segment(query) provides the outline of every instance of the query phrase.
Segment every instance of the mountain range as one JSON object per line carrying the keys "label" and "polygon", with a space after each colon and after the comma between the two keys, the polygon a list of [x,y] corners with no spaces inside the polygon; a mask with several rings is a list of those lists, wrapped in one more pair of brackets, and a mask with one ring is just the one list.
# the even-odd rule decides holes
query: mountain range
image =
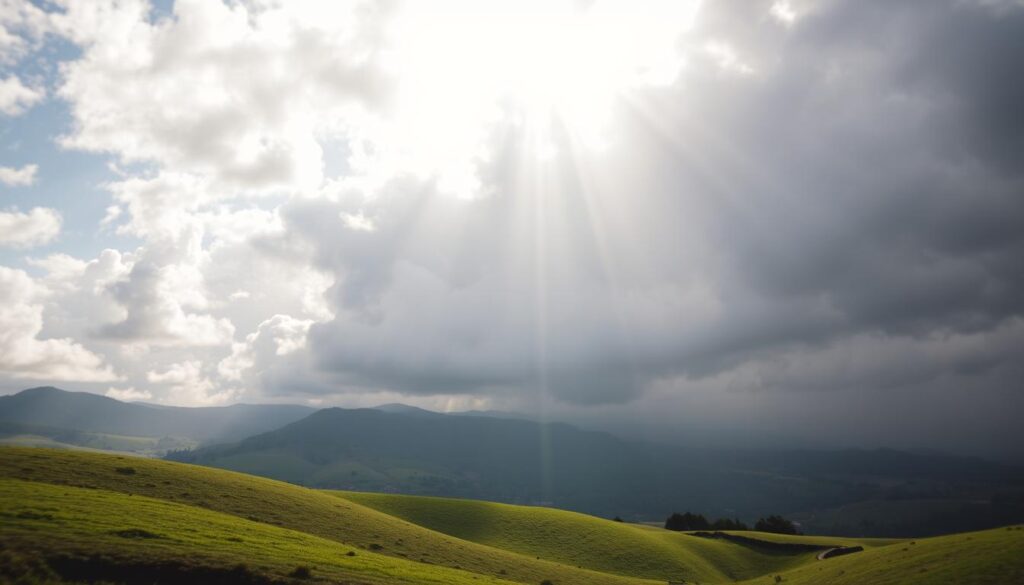
{"label": "mountain range", "polygon": [[797,451],[705,450],[635,442],[565,424],[475,416],[453,416],[421,411],[329,408],[280,428],[233,443],[170,454],[172,459],[261,475],[312,487],[459,497],[525,504],[541,504],[603,516],[642,520],[663,518],[675,510],[698,510],[709,515],[750,519],[770,513],[783,513],[799,519],[807,530],[846,534],[895,535],[936,533],[998,525],[1024,517],[1024,469],[971,458],[913,454],[890,450]]}
{"label": "mountain range", "polygon": [[459,497],[525,504],[541,504],[603,516],[655,522],[679,510],[750,521],[766,514],[783,514],[796,520],[808,532],[868,536],[913,536],[984,528],[1024,520],[1024,469],[974,458],[914,454],[891,450],[763,450],[689,448],[634,441],[561,423],[544,423],[501,412],[437,413],[397,403],[371,409],[313,408],[290,405],[239,405],[204,408],[167,407],[123,402],[93,394],[67,392],[54,388],[36,388],[0,398],[0,442],[122,451],[250,473],[311,487]]}
{"label": "mountain range", "polygon": [[36,387],[12,395],[0,397],[0,436],[40,437],[74,445],[135,451],[131,446],[140,446],[139,450],[148,454],[160,453],[156,445],[162,438],[163,444],[171,447],[192,446],[209,442],[232,441],[277,428],[305,417],[314,412],[313,408],[295,405],[260,405],[238,404],[221,407],[200,407],[192,408],[129,403],[90,393],[66,391],[51,387]]}

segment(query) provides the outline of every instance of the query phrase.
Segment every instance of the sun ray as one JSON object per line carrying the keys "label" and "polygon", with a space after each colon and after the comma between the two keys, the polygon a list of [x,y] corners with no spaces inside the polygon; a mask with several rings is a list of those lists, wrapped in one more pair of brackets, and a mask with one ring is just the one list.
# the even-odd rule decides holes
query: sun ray
{"label": "sun ray", "polygon": [[543,130],[531,156],[549,158],[557,154],[546,123],[553,118],[572,128],[580,144],[592,149],[601,149],[614,106],[621,93],[634,86],[667,85],[674,80],[683,62],[677,41],[692,25],[700,5],[699,0],[649,0],[639,3],[622,0],[597,0],[583,4],[577,0],[523,0],[512,4],[467,0],[406,4],[390,30],[391,41],[384,60],[398,87],[393,116],[380,129],[390,156],[420,175],[436,173],[443,190],[466,197],[479,196],[482,186],[473,171],[486,149],[489,129],[497,124],[515,124],[527,119]]}

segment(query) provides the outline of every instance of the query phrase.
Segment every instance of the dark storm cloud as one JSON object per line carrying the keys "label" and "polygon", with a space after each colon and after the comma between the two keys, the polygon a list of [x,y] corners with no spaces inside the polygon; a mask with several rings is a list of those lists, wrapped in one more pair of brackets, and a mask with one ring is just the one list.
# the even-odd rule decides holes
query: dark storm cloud
{"label": "dark storm cloud", "polygon": [[[753,73],[727,72],[694,41],[688,68],[674,87],[636,92],[620,106],[609,152],[539,169],[521,158],[515,135],[497,137],[480,173],[494,194],[480,201],[456,204],[433,193],[430,182],[396,185],[375,201],[354,195],[334,203],[294,202],[283,212],[291,234],[303,234],[317,265],[337,278],[331,293],[338,317],[311,330],[311,349],[321,370],[354,387],[395,389],[412,394],[463,393],[531,397],[539,388],[570,404],[641,402],[650,383],[674,379],[709,380],[733,372],[743,384],[762,390],[827,390],[853,393],[899,387],[926,400],[932,381],[958,379],[971,387],[975,409],[997,411],[1005,398],[1006,365],[1019,360],[1024,300],[1024,123],[1019,112],[1024,84],[1015,70],[1024,57],[1024,10],[1018,4],[920,1],[896,2],[820,2],[789,28],[763,14],[751,18],[749,2],[707,2],[696,27],[702,39],[727,42]],[[374,222],[373,231],[339,227],[338,215],[361,213]],[[942,408],[955,411],[958,402],[950,397]]]}

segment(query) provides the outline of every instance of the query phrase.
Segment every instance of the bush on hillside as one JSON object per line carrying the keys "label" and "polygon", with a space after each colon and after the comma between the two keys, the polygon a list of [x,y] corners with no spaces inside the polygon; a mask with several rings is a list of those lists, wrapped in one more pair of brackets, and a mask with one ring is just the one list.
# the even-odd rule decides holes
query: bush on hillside
{"label": "bush on hillside", "polygon": [[737,518],[731,519],[725,518],[721,518],[716,520],[712,523],[711,528],[715,530],[721,530],[744,531],[749,530],[748,526]]}
{"label": "bush on hillside", "polygon": [[712,526],[703,515],[687,512],[682,514],[674,513],[665,521],[665,529],[676,531],[686,531],[709,530]]}
{"label": "bush on hillside", "polygon": [[762,518],[757,521],[755,525],[755,530],[763,532],[794,535],[800,534],[793,522],[777,515],[771,515],[766,518]]}
{"label": "bush on hillside", "polygon": [[729,530],[749,530],[749,527],[738,519],[720,518],[711,523],[708,519],[702,515],[688,512],[682,514],[674,513],[666,520],[665,525],[666,529],[677,531]]}

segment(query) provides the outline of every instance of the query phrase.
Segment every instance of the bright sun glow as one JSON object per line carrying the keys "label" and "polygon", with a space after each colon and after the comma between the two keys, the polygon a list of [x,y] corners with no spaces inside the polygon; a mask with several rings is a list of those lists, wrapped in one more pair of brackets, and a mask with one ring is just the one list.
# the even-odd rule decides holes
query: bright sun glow
{"label": "bright sun glow", "polygon": [[394,123],[407,138],[406,147],[416,155],[404,162],[423,172],[440,169],[449,191],[471,193],[476,186],[469,168],[480,154],[480,145],[496,122],[532,125],[537,157],[557,156],[543,128],[556,119],[583,148],[599,148],[616,100],[632,87],[672,83],[680,67],[679,36],[691,27],[700,1],[670,0],[519,0],[515,2],[489,2],[478,0],[442,0],[427,2],[411,2],[404,6],[392,33],[392,49],[387,60],[400,88]]}

